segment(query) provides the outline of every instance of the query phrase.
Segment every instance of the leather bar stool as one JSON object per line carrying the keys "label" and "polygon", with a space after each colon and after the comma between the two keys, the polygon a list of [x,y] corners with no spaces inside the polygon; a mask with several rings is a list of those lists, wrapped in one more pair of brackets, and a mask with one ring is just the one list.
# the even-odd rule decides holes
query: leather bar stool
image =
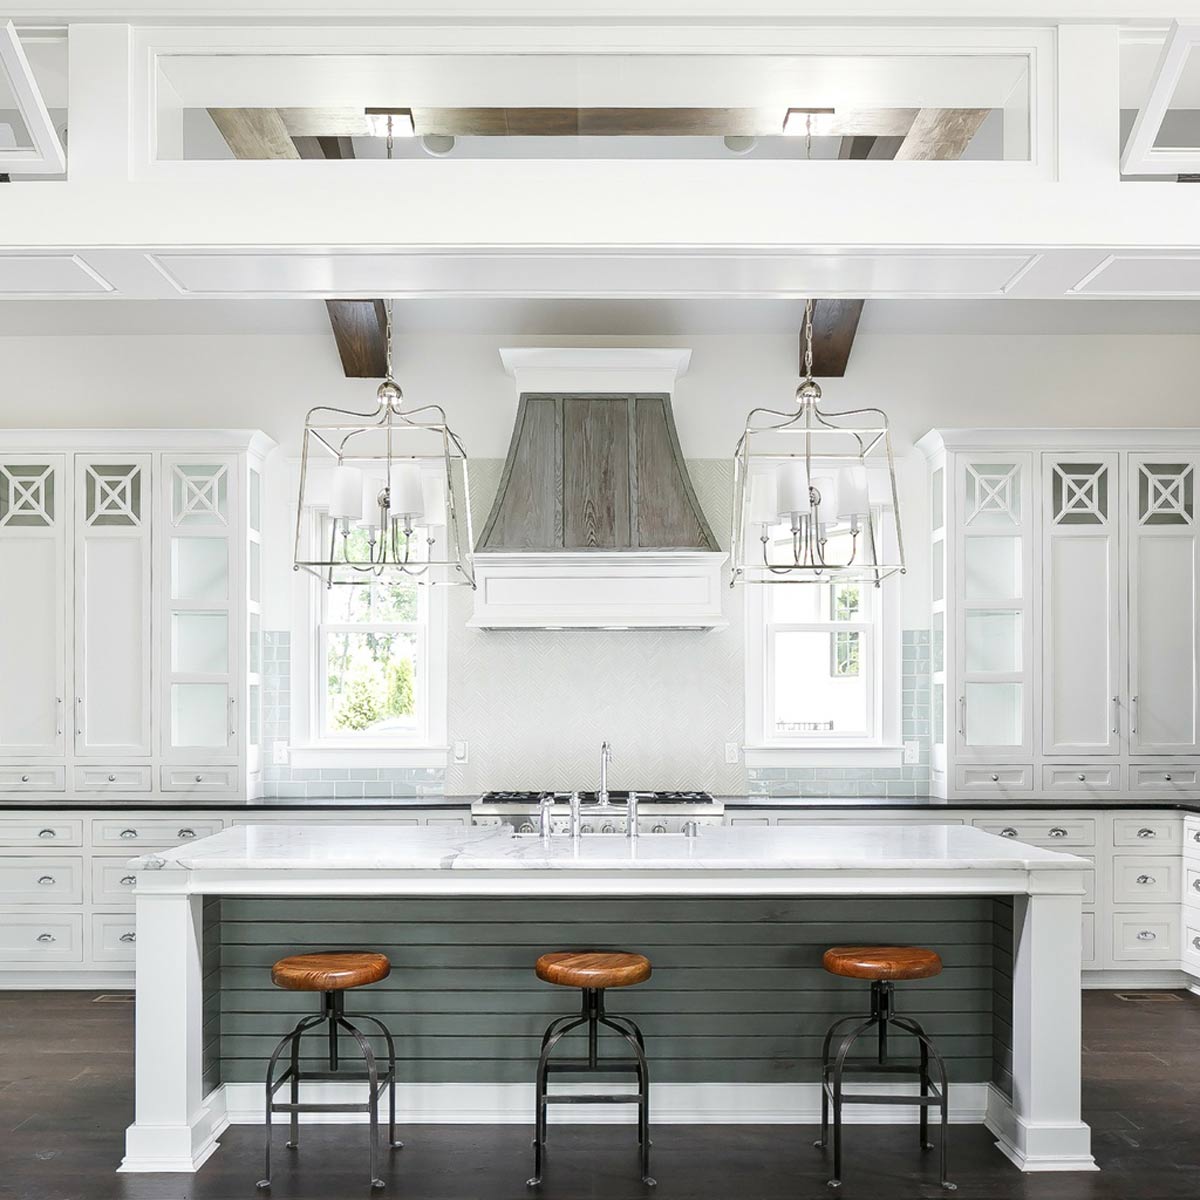
{"label": "leather bar stool", "polygon": [[[841,946],[828,949],[823,956],[823,968],[832,975],[871,981],[871,1010],[868,1017],[852,1016],[836,1020],[825,1036],[822,1054],[822,1134],[815,1147],[825,1149],[829,1133],[829,1106],[833,1106],[833,1173],[828,1186],[840,1188],[842,1169],[841,1136],[843,1104],[851,1103],[920,1105],[919,1136],[921,1150],[933,1149],[928,1139],[928,1110],[936,1104],[940,1110],[940,1178],[943,1189],[956,1190],[947,1177],[948,1121],[948,1087],[944,1062],[922,1027],[915,1020],[895,1014],[894,982],[934,977],[942,971],[941,957],[930,949],[890,946]],[[920,1083],[920,1096],[885,1094],[843,1094],[844,1076],[850,1071],[917,1076]],[[893,1027],[916,1038],[920,1049],[919,1063],[889,1061],[889,1032]],[[875,1056],[849,1061],[850,1050],[861,1036],[874,1033],[877,1039]],[[841,1038],[831,1059],[831,1047],[837,1030],[851,1023],[855,1026]],[[936,1087],[930,1073],[931,1063],[937,1080]]]}
{"label": "leather bar stool", "polygon": [[[638,1107],[638,1131],[642,1184],[652,1188],[656,1182],[649,1174],[649,1081],[644,1039],[639,1027],[629,1018],[606,1012],[605,993],[608,989],[637,985],[651,977],[651,961],[639,954],[620,952],[555,952],[540,956],[534,969],[538,978],[555,985],[581,989],[580,1015],[559,1017],[548,1026],[542,1040],[536,1082],[535,1139],[535,1172],[526,1185],[536,1188],[541,1182],[547,1130],[547,1108],[548,1104],[585,1103],[636,1103]],[[637,1092],[548,1095],[548,1079],[551,1072],[635,1073],[637,1081]],[[587,1058],[550,1060],[557,1045],[569,1032],[586,1025]],[[632,1057],[617,1058],[600,1055],[598,1042],[601,1026],[622,1037],[632,1052]]]}
{"label": "leather bar stool", "polygon": [[[265,1172],[257,1187],[264,1190],[271,1186],[272,1113],[290,1113],[290,1149],[298,1149],[300,1112],[367,1112],[370,1118],[370,1175],[372,1188],[385,1187],[377,1169],[378,1103],[385,1085],[389,1092],[389,1146],[395,1149],[403,1146],[395,1137],[395,1050],[392,1035],[380,1019],[362,1013],[357,1019],[375,1025],[386,1042],[389,1069],[381,1075],[374,1052],[361,1030],[344,1015],[344,992],[384,980],[390,974],[390,962],[384,954],[367,952],[315,952],[284,958],[275,963],[270,974],[274,985],[289,990],[324,993],[321,1012],[305,1016],[279,1042],[270,1059],[266,1080]],[[333,1103],[299,1102],[300,1082],[315,1080],[367,1081],[368,1097],[364,1103]],[[300,1069],[300,1047],[305,1032],[326,1023],[328,1070],[304,1070]],[[365,1062],[366,1075],[348,1075],[340,1070],[338,1032],[345,1032],[355,1040]],[[283,1052],[290,1051],[290,1065],[276,1080],[275,1073]],[[275,1101],[275,1093],[286,1083],[290,1084],[290,1101]]]}

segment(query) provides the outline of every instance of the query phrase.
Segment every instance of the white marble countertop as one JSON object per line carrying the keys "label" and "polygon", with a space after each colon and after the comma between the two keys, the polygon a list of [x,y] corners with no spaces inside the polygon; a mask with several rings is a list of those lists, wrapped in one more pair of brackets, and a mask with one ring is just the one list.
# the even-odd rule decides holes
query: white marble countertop
{"label": "white marble countertop", "polygon": [[1004,871],[1063,870],[1082,871],[1092,866],[1087,860],[991,835],[971,826],[919,825],[756,827],[703,827],[698,836],[648,835],[632,840],[619,836],[552,837],[517,836],[507,827],[320,826],[300,824],[235,826],[207,838],[132,861],[139,871],[173,870],[235,872],[337,871],[405,872],[572,872],[624,874],[642,872],[757,872],[898,871],[922,873],[971,870]]}

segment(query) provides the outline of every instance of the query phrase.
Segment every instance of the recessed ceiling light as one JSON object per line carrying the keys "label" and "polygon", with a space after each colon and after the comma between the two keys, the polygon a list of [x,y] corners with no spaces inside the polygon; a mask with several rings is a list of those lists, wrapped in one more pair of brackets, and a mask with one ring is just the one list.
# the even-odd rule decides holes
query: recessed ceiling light
{"label": "recessed ceiling light", "polygon": [[383,109],[369,108],[364,111],[369,135],[376,137],[387,137],[390,132],[393,137],[411,138],[415,136],[415,129],[411,109]]}
{"label": "recessed ceiling light", "polygon": [[829,136],[832,132],[834,108],[793,108],[788,109],[784,119],[782,132],[786,136]]}

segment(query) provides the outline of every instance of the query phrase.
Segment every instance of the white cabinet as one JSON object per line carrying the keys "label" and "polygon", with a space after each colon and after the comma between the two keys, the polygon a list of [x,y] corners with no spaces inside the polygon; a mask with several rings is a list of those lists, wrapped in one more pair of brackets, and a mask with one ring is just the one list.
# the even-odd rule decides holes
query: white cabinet
{"label": "white cabinet", "polygon": [[932,767],[934,791],[946,796],[1018,795],[1027,770],[1047,793],[1083,798],[1092,795],[1200,795],[1200,551],[1197,539],[1195,482],[1200,458],[1200,432],[1021,430],[939,430],[920,440],[931,469],[933,528],[932,580],[933,704]]}
{"label": "white cabinet", "polygon": [[195,792],[254,796],[261,769],[260,615],[262,542],[260,471],[271,440],[254,431],[122,430],[43,431],[0,431],[0,741],[0,792],[75,792],[130,796]]}
{"label": "white cabinet", "polygon": [[66,552],[69,515],[64,454],[9,454],[0,438],[0,747],[2,757],[60,756],[64,753],[66,684]]}
{"label": "white cabinet", "polygon": [[148,757],[151,752],[151,512],[152,506],[151,455],[75,455],[75,659],[74,750],[79,757]]}

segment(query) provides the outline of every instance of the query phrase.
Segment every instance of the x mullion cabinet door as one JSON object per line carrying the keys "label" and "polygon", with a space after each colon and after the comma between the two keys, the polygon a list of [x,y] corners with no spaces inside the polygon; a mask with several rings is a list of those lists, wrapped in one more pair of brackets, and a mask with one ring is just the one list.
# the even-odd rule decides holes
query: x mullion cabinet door
{"label": "x mullion cabinet door", "polygon": [[1042,752],[1047,755],[1084,756],[1119,754],[1120,748],[1120,703],[1121,681],[1119,539],[1119,455],[1115,452],[1043,453],[1042,458]]}
{"label": "x mullion cabinet door", "polygon": [[43,455],[0,455],[0,757],[63,757],[65,750],[67,693],[66,672],[66,555],[70,514],[65,456]]}
{"label": "x mullion cabinet door", "polygon": [[74,603],[75,646],[74,747],[77,757],[149,758],[151,751],[151,531],[153,503],[151,455],[108,453],[75,456]]}
{"label": "x mullion cabinet door", "polygon": [[1130,452],[1127,463],[1129,658],[1130,721],[1129,750],[1132,755],[1191,754],[1200,750],[1200,638],[1197,626],[1200,615],[1200,549],[1197,538],[1197,475],[1200,458],[1193,454],[1143,454]]}
{"label": "x mullion cabinet door", "polygon": [[162,744],[164,760],[191,763],[235,761],[237,744],[236,681],[239,677],[240,615],[239,595],[241,568],[237,548],[240,543],[239,479],[236,456],[167,454],[162,457],[160,490],[162,578],[161,607]]}

